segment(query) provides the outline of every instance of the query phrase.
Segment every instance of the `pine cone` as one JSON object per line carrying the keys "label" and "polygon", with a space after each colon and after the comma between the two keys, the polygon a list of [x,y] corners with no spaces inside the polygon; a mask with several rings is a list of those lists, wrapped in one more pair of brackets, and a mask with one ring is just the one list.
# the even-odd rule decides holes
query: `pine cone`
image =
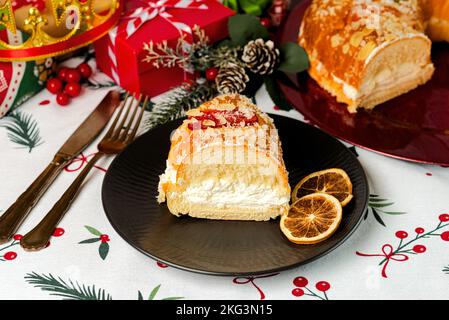
{"label": "pine cone", "polygon": [[279,62],[279,58],[280,54],[278,49],[274,47],[274,43],[270,40],[265,42],[263,39],[256,39],[258,40],[253,40],[246,44],[243,51],[242,60],[246,63],[246,67],[253,72],[257,74],[263,75],[272,73]]}
{"label": "pine cone", "polygon": [[246,88],[246,84],[249,80],[244,67],[238,64],[234,63],[230,63],[225,66],[220,68],[216,80],[217,90],[222,94],[241,93]]}

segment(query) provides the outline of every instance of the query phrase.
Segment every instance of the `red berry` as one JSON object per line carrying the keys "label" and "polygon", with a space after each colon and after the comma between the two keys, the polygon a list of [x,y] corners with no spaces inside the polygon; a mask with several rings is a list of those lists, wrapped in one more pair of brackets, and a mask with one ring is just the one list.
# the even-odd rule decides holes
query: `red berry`
{"label": "red berry", "polygon": [[219,70],[218,68],[212,67],[213,68],[208,68],[205,73],[206,79],[209,81],[215,81],[216,78],[218,74]]}
{"label": "red berry", "polygon": [[330,284],[328,282],[324,281],[321,281],[316,284],[316,289],[322,292],[325,292],[329,290],[330,288]]}
{"label": "red berry", "polygon": [[110,239],[108,235],[104,234],[103,233],[100,237],[101,242],[106,242],[110,241]]}
{"label": "red berry", "polygon": [[293,280],[293,284],[298,287],[306,287],[308,284],[308,280],[304,277],[297,277]]}
{"label": "red berry", "polygon": [[49,241],[45,246],[45,248],[48,248],[50,246],[51,242]]}
{"label": "red berry", "polygon": [[19,240],[24,236],[20,234],[15,234],[17,235],[14,235],[13,239],[15,240]]}
{"label": "red berry", "polygon": [[17,253],[12,251],[5,253],[3,257],[7,260],[13,260],[17,257]]}
{"label": "red berry", "polygon": [[413,251],[416,253],[424,253],[426,251],[426,247],[422,245],[416,245],[413,247]]}
{"label": "red berry", "polygon": [[46,84],[46,87],[49,92],[53,94],[57,94],[62,88],[62,83],[61,79],[57,78],[51,78],[53,79],[49,79]]}
{"label": "red berry", "polygon": [[55,237],[59,237],[62,236],[65,232],[66,231],[62,228],[56,227],[53,233],[54,238]]}
{"label": "red berry", "polygon": [[66,67],[61,67],[63,68],[60,68],[57,75],[58,79],[62,80],[63,81],[67,80],[66,79],[67,71],[70,69]]}
{"label": "red berry", "polygon": [[425,232],[425,230],[423,228],[419,227],[415,229],[415,231],[417,234],[421,234]]}
{"label": "red berry", "polygon": [[81,90],[81,86],[79,83],[75,82],[68,82],[64,88],[64,93],[65,93],[71,97],[76,97],[80,94]]}
{"label": "red berry", "polygon": [[165,264],[160,262],[157,262],[157,265],[161,268],[166,268],[169,266]]}
{"label": "red berry", "polygon": [[304,295],[304,290],[303,290],[300,288],[296,288],[292,290],[292,294],[297,297],[300,297]]}
{"label": "red berry", "polygon": [[408,237],[408,233],[404,231],[397,231],[395,235],[396,235],[396,237],[400,239],[404,239]]}
{"label": "red berry", "polygon": [[449,214],[445,213],[443,215],[442,213],[439,217],[439,219],[441,222],[445,222],[449,221]]}
{"label": "red berry", "polygon": [[86,63],[81,63],[77,68],[77,69],[80,73],[83,78],[85,79],[89,78],[92,74],[92,68]]}
{"label": "red berry", "polygon": [[270,18],[264,17],[262,18],[260,18],[260,24],[266,28],[270,28],[271,26],[271,22]]}
{"label": "red berry", "polygon": [[56,97],[56,101],[59,105],[64,106],[68,105],[70,101],[70,97],[65,93],[61,92],[59,92]]}
{"label": "red berry", "polygon": [[443,241],[449,241],[449,231],[445,231],[447,232],[443,232],[440,236]]}
{"label": "red berry", "polygon": [[66,71],[65,80],[65,81],[70,82],[80,82],[81,78],[81,72],[76,69],[69,69]]}

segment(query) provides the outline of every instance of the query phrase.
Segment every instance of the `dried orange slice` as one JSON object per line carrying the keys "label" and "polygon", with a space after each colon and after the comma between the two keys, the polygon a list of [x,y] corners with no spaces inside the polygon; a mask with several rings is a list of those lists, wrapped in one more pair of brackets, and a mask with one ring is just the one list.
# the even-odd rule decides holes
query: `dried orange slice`
{"label": "dried orange slice", "polygon": [[353,188],[350,179],[344,170],[336,168],[319,171],[311,174],[302,179],[295,187],[292,193],[292,201],[294,202],[306,195],[319,192],[325,193],[333,196],[339,200],[342,206],[344,206],[350,202],[353,197],[352,192]]}
{"label": "dried orange slice", "polygon": [[323,193],[314,193],[303,197],[292,204],[289,212],[281,217],[280,226],[281,230],[290,241],[299,244],[314,244],[322,241],[330,237],[337,229],[342,219],[342,207],[338,199],[330,195]]}

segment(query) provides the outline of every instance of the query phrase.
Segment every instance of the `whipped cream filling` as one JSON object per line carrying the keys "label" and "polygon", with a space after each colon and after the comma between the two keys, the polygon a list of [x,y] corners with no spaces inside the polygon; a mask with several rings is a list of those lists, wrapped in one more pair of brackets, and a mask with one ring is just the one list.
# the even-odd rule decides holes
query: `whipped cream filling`
{"label": "whipped cream filling", "polygon": [[227,206],[236,206],[252,208],[256,208],[270,206],[279,206],[288,204],[290,199],[290,195],[280,195],[271,185],[248,185],[225,180],[215,181],[217,180],[204,180],[201,184],[187,187],[184,193],[184,196],[187,201],[197,204],[202,203],[213,204],[220,208],[224,208]]}

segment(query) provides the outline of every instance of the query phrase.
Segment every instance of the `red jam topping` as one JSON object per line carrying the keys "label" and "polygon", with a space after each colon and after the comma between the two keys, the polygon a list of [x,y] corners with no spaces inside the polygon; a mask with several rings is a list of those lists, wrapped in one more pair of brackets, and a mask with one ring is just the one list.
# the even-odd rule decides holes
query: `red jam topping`
{"label": "red jam topping", "polygon": [[189,129],[192,130],[201,128],[202,129],[212,128],[231,127],[243,127],[252,125],[258,121],[257,115],[252,111],[243,112],[237,108],[233,110],[218,110],[210,109],[201,111],[200,115],[190,116],[187,119],[192,120],[188,125]]}

